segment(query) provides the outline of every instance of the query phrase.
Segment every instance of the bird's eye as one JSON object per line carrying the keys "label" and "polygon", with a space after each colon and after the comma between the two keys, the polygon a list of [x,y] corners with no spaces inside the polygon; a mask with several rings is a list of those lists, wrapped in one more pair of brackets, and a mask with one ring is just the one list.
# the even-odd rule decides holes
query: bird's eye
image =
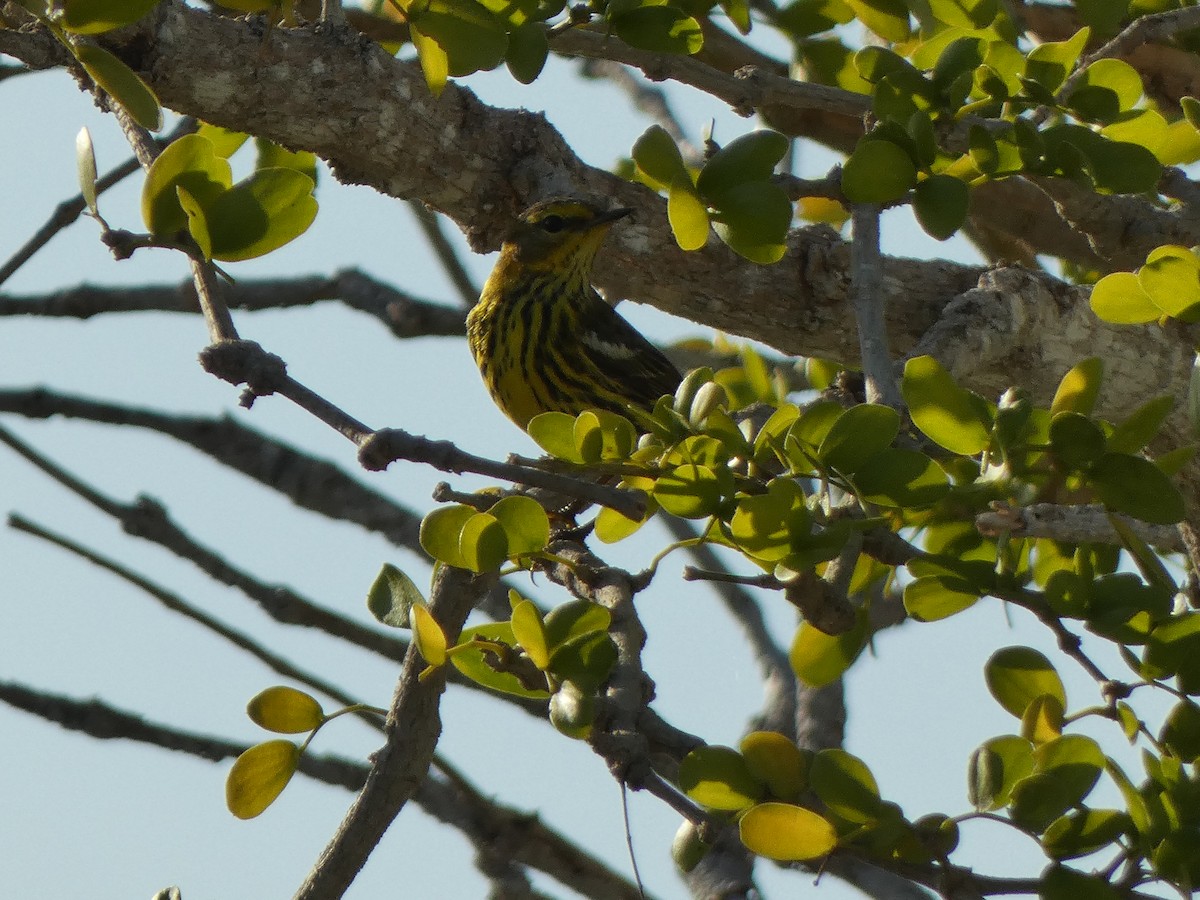
{"label": "bird's eye", "polygon": [[539,223],[542,229],[550,233],[557,233],[563,230],[565,223],[562,217],[558,215],[548,215]]}

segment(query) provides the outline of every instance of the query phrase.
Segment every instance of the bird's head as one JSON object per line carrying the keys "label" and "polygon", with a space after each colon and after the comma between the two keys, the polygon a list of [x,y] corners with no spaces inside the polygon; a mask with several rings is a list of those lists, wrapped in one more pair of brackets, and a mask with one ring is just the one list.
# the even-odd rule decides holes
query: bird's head
{"label": "bird's head", "polygon": [[612,223],[632,212],[629,208],[604,209],[597,205],[576,199],[557,198],[543,201],[529,208],[518,217],[501,250],[525,268],[537,270],[564,270],[580,267],[588,268]]}

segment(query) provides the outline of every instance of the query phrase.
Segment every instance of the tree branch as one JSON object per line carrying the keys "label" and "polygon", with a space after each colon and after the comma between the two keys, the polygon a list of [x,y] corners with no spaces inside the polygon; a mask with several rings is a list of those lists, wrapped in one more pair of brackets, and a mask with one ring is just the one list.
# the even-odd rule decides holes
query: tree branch
{"label": "tree branch", "polygon": [[[407,653],[386,725],[387,742],[377,754],[366,783],[335,834],[295,896],[297,900],[321,900],[341,898],[389,826],[423,782],[440,733],[439,700],[445,687],[447,666],[442,666],[423,679],[419,678],[426,664],[413,645]],[[441,566],[437,571],[430,597],[430,609],[451,644],[456,639],[468,614],[495,576],[473,576],[461,570]]]}

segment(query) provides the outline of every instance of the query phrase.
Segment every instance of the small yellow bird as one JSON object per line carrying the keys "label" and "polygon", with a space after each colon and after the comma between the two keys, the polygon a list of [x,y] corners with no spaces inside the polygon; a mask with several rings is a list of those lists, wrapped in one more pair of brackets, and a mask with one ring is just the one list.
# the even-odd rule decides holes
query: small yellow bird
{"label": "small yellow bird", "polygon": [[674,365],[604,301],[590,284],[594,258],[611,224],[632,212],[623,208],[607,210],[588,202],[563,197],[538,203],[520,215],[502,247],[499,258],[467,320],[468,341],[487,388],[499,408],[522,429],[541,412],[560,411],[575,415],[592,408],[626,414],[631,407],[649,412],[661,395],[674,393],[683,377]]}

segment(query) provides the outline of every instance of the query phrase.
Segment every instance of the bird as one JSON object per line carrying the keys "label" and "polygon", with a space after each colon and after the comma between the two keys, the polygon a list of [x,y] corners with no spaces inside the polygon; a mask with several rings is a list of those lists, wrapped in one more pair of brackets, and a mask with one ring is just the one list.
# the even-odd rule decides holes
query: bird
{"label": "bird", "polygon": [[499,408],[524,431],[539,413],[556,411],[575,415],[593,408],[630,416],[630,409],[650,413],[660,396],[674,393],[683,378],[676,366],[599,296],[591,282],[594,259],[611,225],[633,212],[627,208],[609,208],[590,201],[563,197],[542,201],[521,212],[511,228],[477,302],[467,316],[468,342],[486,387]]}

